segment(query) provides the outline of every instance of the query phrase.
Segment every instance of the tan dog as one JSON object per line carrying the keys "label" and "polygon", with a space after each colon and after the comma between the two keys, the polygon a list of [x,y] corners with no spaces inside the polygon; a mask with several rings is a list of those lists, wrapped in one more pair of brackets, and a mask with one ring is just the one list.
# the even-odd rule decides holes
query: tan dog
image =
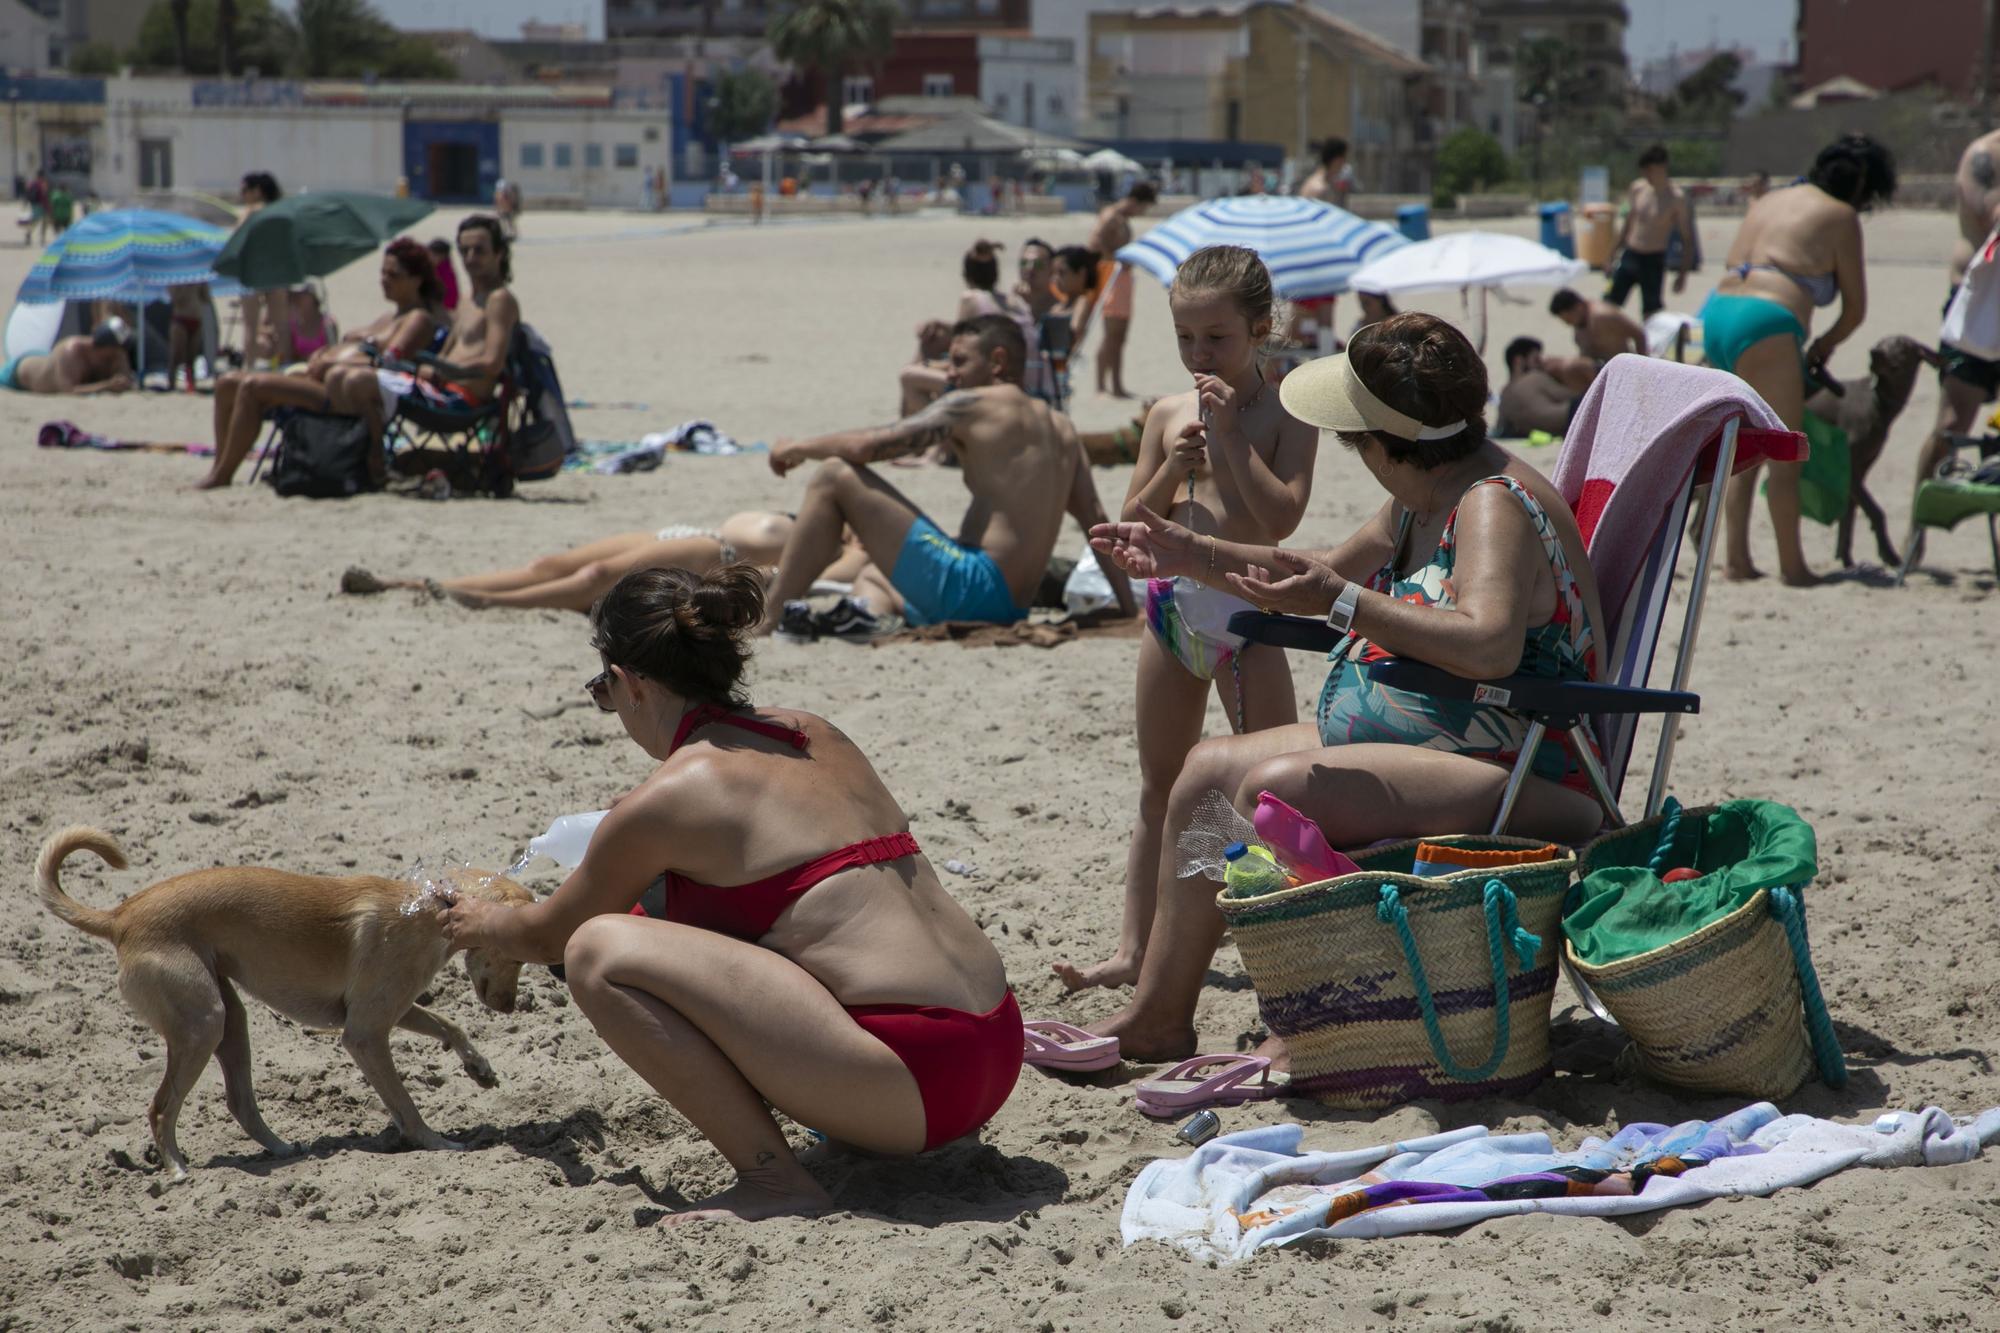
{"label": "tan dog", "polygon": [[[458,1055],[471,1077],[491,1087],[493,1072],[457,1026],[415,1003],[451,952],[431,911],[405,911],[415,892],[409,882],[371,876],[321,877],[250,867],[197,870],[153,885],[105,912],[70,899],[58,882],[59,867],[72,852],[89,850],[117,870],[127,861],[114,839],[94,829],[73,826],[50,837],[37,860],[37,885],[44,905],[67,923],[113,943],[118,955],[120,991],[133,1010],[166,1040],[168,1066],[149,1110],[149,1124],[161,1161],[177,1181],[187,1174],[174,1134],[179,1109],[212,1054],[221,1066],[228,1108],[245,1131],[266,1149],[282,1157],[298,1150],[265,1126],[254,1099],[246,1018],[237,987],[303,1026],[334,1030],[405,1138],[425,1149],[459,1147],[425,1126],[393,1063],[388,1038],[394,1027],[437,1039]],[[466,969],[481,1003],[503,1014],[514,1009],[520,964],[467,950]],[[512,903],[532,902],[529,892],[505,878],[469,871],[452,876],[451,890]]]}

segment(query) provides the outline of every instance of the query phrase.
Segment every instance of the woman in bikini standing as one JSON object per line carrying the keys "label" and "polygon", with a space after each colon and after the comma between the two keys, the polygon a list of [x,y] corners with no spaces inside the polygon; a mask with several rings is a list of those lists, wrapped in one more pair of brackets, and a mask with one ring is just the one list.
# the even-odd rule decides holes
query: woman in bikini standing
{"label": "woman in bikini standing", "polygon": [[[531,906],[498,910],[464,897],[442,909],[443,930],[456,947],[481,947],[524,961],[564,964],[570,992],[610,1047],[717,1147],[737,1173],[737,1183],[682,1216],[757,1218],[826,1209],[831,1199],[793,1154],[770,1107],[841,1142],[879,1153],[915,1154],[980,1128],[1003,1104],[1019,1076],[1022,1023],[995,947],[945,891],[908,830],[908,818],[855,744],[827,720],[795,709],[750,707],[741,690],[750,634],[763,618],[763,585],[754,568],[737,564],[705,577],[678,570],[641,570],[625,577],[595,610],[593,644],[604,668],[586,687],[658,767],[604,817],[581,864],[552,896]],[[664,871],[664,920],[629,914]]]}
{"label": "woman in bikini standing", "polygon": [[[1703,346],[1709,365],[1735,373],[1757,391],[1791,430],[1804,426],[1805,365],[1822,365],[1866,317],[1866,287],[1860,214],[1893,194],[1896,178],[1888,150],[1864,136],[1850,135],[1823,149],[1803,185],[1772,191],[1751,205],[1730,248],[1724,277],[1703,310]],[[1768,463],[1768,499],[1783,582],[1806,587],[1817,581],[1805,562],[1800,529],[1799,481],[1802,463]],[[1732,579],[1758,578],[1749,550],[1749,531],[1760,469],[1752,468],[1730,479],[1725,506],[1725,573]],[[1841,310],[1836,322],[1808,346],[1806,340],[1813,311],[1839,300]]]}

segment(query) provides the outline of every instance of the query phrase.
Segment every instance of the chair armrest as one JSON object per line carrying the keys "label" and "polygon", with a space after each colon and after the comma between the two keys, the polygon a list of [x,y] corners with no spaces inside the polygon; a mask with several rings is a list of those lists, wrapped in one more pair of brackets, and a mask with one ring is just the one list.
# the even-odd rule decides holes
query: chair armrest
{"label": "chair armrest", "polygon": [[1487,681],[1469,680],[1428,664],[1406,659],[1393,659],[1372,664],[1369,674],[1374,681],[1412,693],[1512,709],[1562,730],[1584,717],[1596,714],[1698,714],[1701,697],[1691,692],[1649,689],[1588,682],[1558,681],[1536,676],[1515,676]]}
{"label": "chair armrest", "polygon": [[1284,650],[1327,653],[1337,649],[1346,637],[1322,619],[1251,611],[1233,613],[1228,622],[1230,632],[1250,642],[1270,645]]}

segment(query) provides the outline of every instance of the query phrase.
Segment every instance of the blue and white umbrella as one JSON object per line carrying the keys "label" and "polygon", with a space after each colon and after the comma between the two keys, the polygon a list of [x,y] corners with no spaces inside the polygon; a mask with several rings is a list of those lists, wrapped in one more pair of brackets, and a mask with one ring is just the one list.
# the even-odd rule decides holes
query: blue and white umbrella
{"label": "blue and white umbrella", "polygon": [[170,286],[209,283],[213,297],[241,294],[237,285],[215,274],[213,266],[231,231],[183,215],[148,209],[117,209],[90,214],[69,227],[36,259],[16,297],[26,304],[102,299],[142,303],[166,299]]}
{"label": "blue and white umbrella", "polygon": [[1178,268],[1197,250],[1214,245],[1238,245],[1255,250],[1269,267],[1278,296],[1292,301],[1320,299],[1348,292],[1352,274],[1365,264],[1411,242],[1397,230],[1318,201],[1292,196],[1252,195],[1214,199],[1181,211],[1116,252],[1116,261],[1147,271],[1163,284],[1170,284]]}

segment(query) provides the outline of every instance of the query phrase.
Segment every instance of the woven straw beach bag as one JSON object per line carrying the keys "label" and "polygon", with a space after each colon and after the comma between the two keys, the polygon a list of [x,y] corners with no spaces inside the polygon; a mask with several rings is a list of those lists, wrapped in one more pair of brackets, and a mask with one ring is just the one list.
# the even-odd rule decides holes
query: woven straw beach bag
{"label": "woven straw beach bag", "polygon": [[[1555,861],[1427,878],[1410,875],[1418,840],[1379,847],[1356,858],[1362,873],[1260,895],[1223,893],[1217,898],[1257,992],[1262,1020],[1289,1045],[1293,1093],[1352,1110],[1390,1107],[1421,1098],[1456,1100],[1523,1093],[1550,1073],[1549,1018],[1557,971],[1556,934],[1575,859],[1566,851]],[[1466,836],[1423,839],[1463,849],[1524,852],[1548,844],[1519,838]]]}
{"label": "woven straw beach bag", "polygon": [[[1807,941],[1801,882],[1760,887],[1741,907],[1670,944],[1599,967],[1582,961],[1571,941],[1565,939],[1566,958],[1632,1040],[1621,1059],[1658,1082],[1697,1091],[1774,1100],[1790,1095],[1817,1070],[1830,1087],[1843,1086],[1847,1071],[1820,992]],[[1584,878],[1607,867],[1651,867],[1656,875],[1669,865],[1697,860],[1705,828],[1721,806],[1681,809],[1670,799],[1662,815],[1597,838],[1580,855]],[[1784,807],[1770,806],[1780,817],[1799,818]]]}

